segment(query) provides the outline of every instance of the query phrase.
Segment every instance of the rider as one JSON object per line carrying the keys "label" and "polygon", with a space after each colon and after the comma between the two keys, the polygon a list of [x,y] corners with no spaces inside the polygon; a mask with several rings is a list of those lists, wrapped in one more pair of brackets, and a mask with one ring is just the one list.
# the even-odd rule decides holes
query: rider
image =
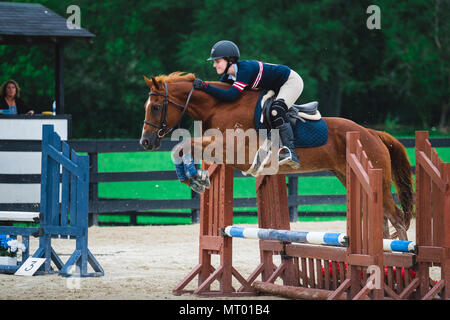
{"label": "rider", "polygon": [[220,81],[233,84],[228,90],[221,89],[213,86],[205,82],[198,78],[194,80],[194,88],[202,90],[218,99],[231,102],[237,99],[245,88],[258,88],[262,89],[273,90],[278,93],[270,108],[271,120],[272,126],[279,131],[282,144],[289,149],[290,153],[280,154],[279,163],[281,165],[286,163],[295,169],[300,167],[299,160],[295,152],[293,131],[286,114],[288,110],[295,102],[301,94],[303,90],[303,80],[295,71],[284,65],[277,65],[251,60],[239,60],[240,54],[239,49],[234,42],[223,40],[216,43],[212,48],[209,60],[214,60],[213,66],[221,77]]}

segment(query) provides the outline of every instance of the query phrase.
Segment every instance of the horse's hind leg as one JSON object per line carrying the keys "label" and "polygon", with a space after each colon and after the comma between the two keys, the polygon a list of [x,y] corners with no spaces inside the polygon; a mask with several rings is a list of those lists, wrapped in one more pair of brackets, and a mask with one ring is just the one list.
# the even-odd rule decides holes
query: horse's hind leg
{"label": "horse's hind leg", "polygon": [[[397,235],[400,240],[407,240],[407,229],[403,220],[404,215],[403,211],[398,208],[395,203],[392,197],[390,190],[385,190],[384,195],[383,203],[384,213],[384,225],[383,232],[384,238],[395,238]],[[387,219],[389,220],[396,231],[393,235],[390,235],[389,230],[387,223]]]}

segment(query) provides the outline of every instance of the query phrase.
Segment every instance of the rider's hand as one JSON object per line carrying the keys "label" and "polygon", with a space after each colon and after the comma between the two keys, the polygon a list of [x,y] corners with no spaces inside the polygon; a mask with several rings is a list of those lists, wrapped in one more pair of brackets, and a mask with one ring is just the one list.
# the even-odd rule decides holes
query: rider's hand
{"label": "rider's hand", "polygon": [[208,84],[200,79],[198,78],[196,78],[193,83],[194,88],[197,89],[203,90],[207,88]]}

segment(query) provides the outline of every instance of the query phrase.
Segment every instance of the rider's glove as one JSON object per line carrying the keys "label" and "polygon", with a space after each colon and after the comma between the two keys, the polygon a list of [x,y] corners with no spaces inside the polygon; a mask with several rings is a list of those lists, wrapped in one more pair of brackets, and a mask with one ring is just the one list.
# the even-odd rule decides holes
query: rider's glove
{"label": "rider's glove", "polygon": [[200,79],[198,78],[196,78],[193,83],[194,88],[197,89],[203,90],[207,88],[208,84]]}

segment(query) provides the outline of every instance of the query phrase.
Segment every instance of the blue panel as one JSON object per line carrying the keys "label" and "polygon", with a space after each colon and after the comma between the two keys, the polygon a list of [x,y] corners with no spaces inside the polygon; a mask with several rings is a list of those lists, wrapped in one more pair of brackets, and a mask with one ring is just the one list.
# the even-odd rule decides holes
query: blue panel
{"label": "blue panel", "polygon": [[268,240],[272,239],[270,237],[270,230],[268,229],[259,229],[258,234],[259,239],[264,240]]}
{"label": "blue panel", "polygon": [[234,227],[234,226],[230,228],[230,233],[231,237],[237,237],[244,238],[243,232],[245,228],[239,227]]}
{"label": "blue panel", "polygon": [[405,241],[399,240],[396,240],[392,241],[390,246],[393,252],[394,251],[405,252],[409,252],[409,251],[408,247],[411,242],[412,244],[412,241]]}
{"label": "blue panel", "polygon": [[291,242],[306,243],[306,236],[308,232],[284,230],[264,229],[260,229],[258,233],[258,237],[263,240],[276,240],[280,241]]}
{"label": "blue panel", "polygon": [[331,245],[336,245],[340,246],[342,245],[339,241],[339,236],[342,234],[340,233],[325,233],[324,238],[324,243]]}
{"label": "blue panel", "polygon": [[306,243],[306,237],[308,232],[298,231],[287,231],[286,234],[286,241],[293,242],[302,243]]}

